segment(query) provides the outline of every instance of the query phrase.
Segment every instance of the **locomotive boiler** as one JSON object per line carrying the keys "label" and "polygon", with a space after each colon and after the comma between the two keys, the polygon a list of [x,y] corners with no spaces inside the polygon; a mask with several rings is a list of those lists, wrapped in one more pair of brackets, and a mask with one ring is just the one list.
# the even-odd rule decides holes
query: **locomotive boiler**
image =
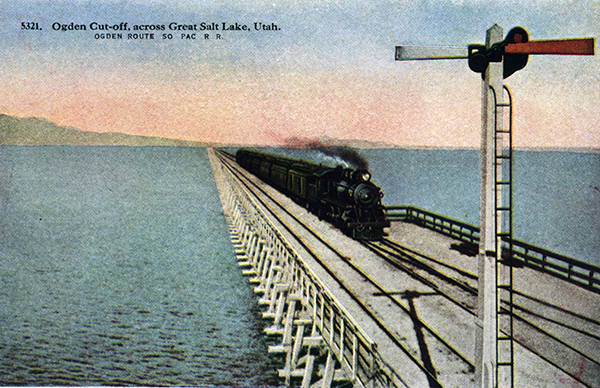
{"label": "locomotive boiler", "polygon": [[377,240],[383,237],[385,228],[390,226],[389,220],[387,220],[381,200],[383,193],[381,189],[371,181],[371,175],[368,170],[329,166],[307,161],[244,148],[237,151],[236,156],[237,163],[294,200],[322,219],[329,222],[351,237],[360,240]]}

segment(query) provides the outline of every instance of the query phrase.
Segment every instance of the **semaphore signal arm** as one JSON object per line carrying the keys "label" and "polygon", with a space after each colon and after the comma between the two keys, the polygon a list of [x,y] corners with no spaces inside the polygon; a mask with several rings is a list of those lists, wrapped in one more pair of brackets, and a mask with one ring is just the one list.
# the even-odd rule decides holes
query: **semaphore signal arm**
{"label": "semaphore signal arm", "polygon": [[595,38],[585,38],[542,40],[529,41],[529,35],[526,29],[522,27],[515,27],[509,31],[504,41],[492,44],[489,48],[482,44],[471,44],[467,48],[451,46],[396,46],[395,60],[422,60],[445,59],[468,59],[470,69],[475,72],[484,74],[490,62],[504,62],[504,78],[508,77],[515,72],[524,68],[527,64],[529,55],[595,55]]}

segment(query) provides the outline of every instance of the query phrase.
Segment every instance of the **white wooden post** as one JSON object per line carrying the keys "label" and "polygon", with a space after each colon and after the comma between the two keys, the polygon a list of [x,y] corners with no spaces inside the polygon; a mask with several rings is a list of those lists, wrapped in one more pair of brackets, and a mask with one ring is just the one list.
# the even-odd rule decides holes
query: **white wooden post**
{"label": "white wooden post", "polygon": [[[478,316],[476,320],[476,386],[482,388],[494,388],[496,384],[496,345],[497,323],[496,319],[497,307],[495,233],[495,186],[494,147],[495,125],[501,125],[499,117],[495,117],[495,107],[490,97],[490,85],[502,92],[503,84],[503,61],[499,62],[490,62],[485,74],[482,84],[482,126],[480,166],[481,170],[481,187],[479,224],[480,228],[480,239],[478,259],[479,267],[478,271],[479,277]],[[503,41],[503,28],[496,24],[487,31],[485,47],[489,48],[495,43]],[[503,93],[497,93],[498,103],[502,103]]]}

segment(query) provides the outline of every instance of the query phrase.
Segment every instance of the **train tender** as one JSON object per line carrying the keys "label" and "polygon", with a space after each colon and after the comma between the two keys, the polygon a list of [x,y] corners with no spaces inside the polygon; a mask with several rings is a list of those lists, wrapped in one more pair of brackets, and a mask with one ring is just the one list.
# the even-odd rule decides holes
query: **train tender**
{"label": "train tender", "polygon": [[383,237],[385,228],[390,226],[389,220],[387,220],[381,200],[383,193],[379,187],[370,181],[371,175],[368,170],[345,168],[341,166],[333,167],[304,160],[287,157],[249,149],[242,148],[236,152],[236,160],[238,164],[296,201],[318,217],[329,222],[351,237],[362,240],[377,240]]}

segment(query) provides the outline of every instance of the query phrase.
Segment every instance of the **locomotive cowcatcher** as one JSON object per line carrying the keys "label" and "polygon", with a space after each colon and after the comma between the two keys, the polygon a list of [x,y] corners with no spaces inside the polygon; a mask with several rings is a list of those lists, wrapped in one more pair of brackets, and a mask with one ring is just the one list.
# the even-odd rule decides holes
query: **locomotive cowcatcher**
{"label": "locomotive cowcatcher", "polygon": [[383,193],[379,187],[370,181],[371,173],[367,170],[331,166],[250,149],[242,148],[235,153],[237,163],[294,200],[322,219],[331,223],[350,237],[361,240],[377,240],[383,237],[385,228],[390,226],[389,220],[387,220],[381,200]]}

